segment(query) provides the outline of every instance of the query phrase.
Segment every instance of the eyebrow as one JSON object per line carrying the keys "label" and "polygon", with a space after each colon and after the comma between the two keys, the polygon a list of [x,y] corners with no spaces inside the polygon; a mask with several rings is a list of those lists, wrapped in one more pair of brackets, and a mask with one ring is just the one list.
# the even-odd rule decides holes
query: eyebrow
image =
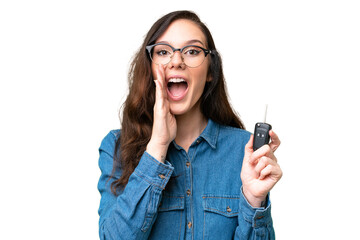
{"label": "eyebrow", "polygon": [[186,42],[186,44],[190,44],[199,43],[205,47],[205,44],[201,42],[201,41],[197,39],[192,39],[194,40],[190,40]]}
{"label": "eyebrow", "polygon": [[[205,46],[205,44],[201,41],[197,39],[194,39],[186,41],[184,45],[186,45],[184,46],[194,44],[196,43],[200,43],[204,48]],[[158,42],[156,43],[163,43],[171,45],[168,41],[160,41]]]}

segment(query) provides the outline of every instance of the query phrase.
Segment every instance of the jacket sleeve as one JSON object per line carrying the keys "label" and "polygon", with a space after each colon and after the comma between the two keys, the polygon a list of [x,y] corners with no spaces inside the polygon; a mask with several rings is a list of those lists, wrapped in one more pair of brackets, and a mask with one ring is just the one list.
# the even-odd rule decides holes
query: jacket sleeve
{"label": "jacket sleeve", "polygon": [[147,239],[157,215],[157,211],[161,198],[162,191],[166,185],[173,171],[171,164],[167,162],[164,164],[159,162],[146,152],[143,155],[138,165],[133,173],[130,177],[128,183],[123,191],[116,197],[110,190],[111,183],[122,175],[120,168],[115,172],[114,177],[109,178],[112,173],[114,148],[118,132],[111,131],[103,140],[99,149],[99,166],[101,171],[101,175],[98,184],[98,189],[101,195],[100,206],[98,212],[100,217],[99,222],[99,234],[101,240],[107,240],[124,239],[128,240],[135,239]]}
{"label": "jacket sleeve", "polygon": [[244,195],[241,187],[240,204],[240,210],[238,218],[239,225],[236,230],[234,239],[239,240],[250,240],[254,239],[261,240],[274,240],[275,236],[271,214],[271,205],[268,194],[267,199],[267,206],[263,208],[254,208],[249,204]]}

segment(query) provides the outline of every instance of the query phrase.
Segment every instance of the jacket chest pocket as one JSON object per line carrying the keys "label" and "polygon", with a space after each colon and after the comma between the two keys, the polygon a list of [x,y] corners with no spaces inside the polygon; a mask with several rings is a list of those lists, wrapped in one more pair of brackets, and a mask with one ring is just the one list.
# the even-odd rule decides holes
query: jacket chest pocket
{"label": "jacket chest pocket", "polygon": [[184,226],[184,220],[183,216],[184,212],[184,196],[173,196],[163,195],[159,206],[156,220],[151,230],[150,239],[179,239],[181,231],[181,226]]}
{"label": "jacket chest pocket", "polygon": [[239,196],[221,196],[205,195],[203,197],[204,219],[203,239],[233,239],[236,228],[238,224],[239,204]]}

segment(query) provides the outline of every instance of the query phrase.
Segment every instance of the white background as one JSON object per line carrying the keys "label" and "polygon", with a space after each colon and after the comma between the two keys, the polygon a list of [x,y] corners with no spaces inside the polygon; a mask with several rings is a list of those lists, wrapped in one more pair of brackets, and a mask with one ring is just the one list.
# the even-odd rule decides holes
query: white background
{"label": "white background", "polygon": [[1,108],[0,141],[1,157],[0,178],[0,212],[1,224],[0,239],[98,239],[98,218],[97,211],[100,198],[96,188],[100,172],[98,168],[98,148],[103,137],[112,129],[119,128],[118,112],[127,92],[127,71],[131,57],[140,46],[146,33],[155,20],[172,10],[193,9],[209,27],[223,60],[229,95],[233,106],[241,116],[248,130],[253,131],[254,124],[262,119],[264,103],[269,103],[268,120],[282,140],[282,145],[276,153],[285,175],[271,193],[274,225],[278,239],[354,239],[358,235],[359,209],[359,122],[360,10],[358,1],[322,1],[318,0],[288,1],[242,1],[236,4],[223,1],[129,1],[82,1],[78,0],[52,1],[4,1],[0,2],[0,102]]}

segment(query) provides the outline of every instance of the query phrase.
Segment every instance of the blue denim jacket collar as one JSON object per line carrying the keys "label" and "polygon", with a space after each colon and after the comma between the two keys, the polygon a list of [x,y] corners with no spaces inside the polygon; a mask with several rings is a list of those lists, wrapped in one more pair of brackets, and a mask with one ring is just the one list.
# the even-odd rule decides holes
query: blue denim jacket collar
{"label": "blue denim jacket collar", "polygon": [[209,119],[206,127],[200,136],[201,137],[208,142],[209,145],[214,149],[216,149],[216,145],[219,133],[219,125],[210,119]]}
{"label": "blue denim jacket collar", "polygon": [[[210,119],[208,119],[208,121],[207,125],[203,131],[197,139],[203,138],[213,149],[216,149],[216,145],[219,133],[219,125],[215,122]],[[173,140],[173,144],[176,149],[180,150],[181,148],[180,146],[176,144],[175,140]]]}

